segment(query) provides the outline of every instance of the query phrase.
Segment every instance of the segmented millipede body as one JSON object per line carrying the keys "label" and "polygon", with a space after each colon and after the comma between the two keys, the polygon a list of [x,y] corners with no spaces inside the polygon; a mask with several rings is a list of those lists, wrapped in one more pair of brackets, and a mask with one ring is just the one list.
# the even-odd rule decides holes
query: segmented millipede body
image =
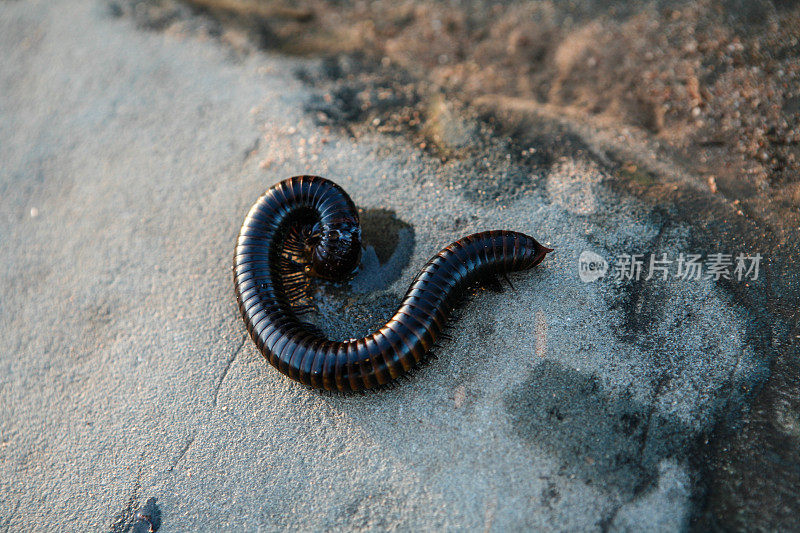
{"label": "segmented millipede body", "polygon": [[329,180],[315,176],[297,176],[282,181],[265,192],[250,209],[241,228],[235,249],[233,266],[235,289],[240,310],[251,337],[270,364],[289,377],[312,387],[345,392],[375,388],[389,383],[425,361],[430,349],[442,334],[454,307],[468,288],[476,283],[508,272],[528,269],[540,263],[551,250],[541,245],[532,237],[512,231],[488,231],[467,236],[447,246],[430,259],[413,280],[397,311],[384,326],[364,338],[336,342],[325,338],[317,328],[301,320],[297,303],[308,275],[331,280],[348,279],[359,265],[361,253],[361,232],[356,207],[343,189]]}

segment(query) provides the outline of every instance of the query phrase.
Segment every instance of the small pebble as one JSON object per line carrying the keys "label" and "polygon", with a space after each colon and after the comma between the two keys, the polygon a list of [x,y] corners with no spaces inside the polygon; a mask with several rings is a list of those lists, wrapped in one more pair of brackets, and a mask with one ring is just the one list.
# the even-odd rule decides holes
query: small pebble
{"label": "small pebble", "polygon": [[464,385],[460,385],[455,389],[454,394],[454,402],[456,408],[460,408],[463,404],[466,398],[466,391]]}

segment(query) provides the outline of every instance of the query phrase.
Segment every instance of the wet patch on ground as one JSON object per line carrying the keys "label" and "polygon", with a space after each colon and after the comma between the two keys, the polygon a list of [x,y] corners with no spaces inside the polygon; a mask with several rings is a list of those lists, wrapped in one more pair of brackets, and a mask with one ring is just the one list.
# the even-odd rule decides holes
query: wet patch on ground
{"label": "wet patch on ground", "polygon": [[638,403],[630,391],[611,391],[604,386],[598,376],[586,375],[563,366],[547,359],[535,367],[526,380],[507,395],[505,405],[518,436],[534,446],[544,446],[558,457],[562,463],[559,472],[563,477],[577,476],[587,484],[619,491],[624,498],[631,499],[649,489],[657,482],[659,462],[663,459],[682,455],[682,449],[690,437],[690,430],[678,422],[657,415],[653,406]]}
{"label": "wet patch on ground", "polygon": [[419,131],[423,121],[418,109],[423,97],[417,81],[403,69],[392,68],[360,53],[332,55],[321,59],[318,65],[297,69],[296,74],[299,79],[310,86],[320,89],[306,104],[306,111],[310,113],[318,124],[343,129],[353,135],[362,135],[374,127],[379,133],[394,134]]}
{"label": "wet patch on ground", "polygon": [[663,338],[658,334],[657,323],[664,318],[663,306],[669,295],[660,284],[629,281],[625,281],[614,287],[614,295],[609,300],[609,309],[620,313],[622,317],[620,327],[616,332],[620,340],[636,344],[644,349],[653,349],[663,344]]}
{"label": "wet patch on ground", "polygon": [[761,313],[771,313],[789,322],[797,319],[797,304],[800,300],[800,277],[794,267],[794,259],[800,251],[800,245],[796,238],[796,229],[788,223],[779,223],[764,213],[749,209],[742,203],[711,194],[690,183],[670,183],[663,180],[648,186],[643,186],[635,181],[620,175],[608,182],[609,189],[625,196],[633,196],[674,224],[682,223],[692,228],[692,241],[689,246],[697,253],[713,253],[717,252],[761,254],[763,258],[763,276],[757,283],[739,284],[723,284],[742,304]]}
{"label": "wet patch on ground", "polygon": [[136,519],[135,511],[138,506],[138,494],[140,487],[140,482],[138,477],[132,488],[131,493],[125,507],[116,514],[112,520],[110,528],[112,533],[126,533],[130,532]]}
{"label": "wet patch on ground", "polygon": [[[643,250],[632,250],[628,253],[660,253],[666,242],[662,237],[669,232],[669,228],[683,226],[691,229],[685,243],[686,253],[700,254],[704,258],[714,253],[762,255],[758,279],[720,279],[714,284],[729,295],[733,304],[748,312],[748,339],[768,361],[774,361],[783,348],[793,342],[789,334],[797,322],[797,309],[800,304],[800,278],[794,269],[794,258],[800,250],[789,228],[771,224],[756,213],[744,212],[739,204],[711,194],[690,183],[668,183],[662,178],[656,183],[644,186],[637,180],[623,174],[618,174],[604,184],[612,191],[641,201],[650,212],[653,223],[661,226],[658,237]],[[633,336],[648,329],[659,318],[640,313],[645,308],[653,309],[663,296],[654,285],[628,283],[621,285],[619,306],[626,311],[625,330]]]}

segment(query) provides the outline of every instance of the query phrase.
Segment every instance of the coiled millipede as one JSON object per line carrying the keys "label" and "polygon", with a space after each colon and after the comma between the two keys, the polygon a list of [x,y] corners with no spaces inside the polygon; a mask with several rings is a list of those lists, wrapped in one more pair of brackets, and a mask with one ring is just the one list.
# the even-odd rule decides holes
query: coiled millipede
{"label": "coiled millipede", "polygon": [[526,270],[540,263],[551,249],[544,247],[533,238],[518,232],[499,230],[473,234],[452,243],[431,258],[413,280],[398,309],[385,325],[366,337],[341,341],[328,340],[316,327],[301,320],[298,302],[302,297],[309,275],[331,280],[346,280],[359,265],[361,254],[361,233],[357,208],[344,190],[333,182],[317,176],[296,176],[278,183],[265,192],[250,209],[241,228],[235,249],[233,266],[235,289],[240,311],[251,337],[270,364],[289,377],[311,387],[344,392],[364,390],[384,386],[426,361],[431,348],[442,335],[454,308],[469,287],[512,271]]}

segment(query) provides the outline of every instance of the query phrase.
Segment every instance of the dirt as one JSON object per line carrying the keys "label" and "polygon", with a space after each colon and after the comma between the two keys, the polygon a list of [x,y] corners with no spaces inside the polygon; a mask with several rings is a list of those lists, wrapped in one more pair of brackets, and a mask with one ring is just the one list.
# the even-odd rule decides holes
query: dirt
{"label": "dirt", "polygon": [[[745,1],[659,2],[483,2],[379,2],[344,4],[314,0],[292,3],[255,0],[110,0],[110,13],[133,15],[141,27],[179,33],[198,33],[223,40],[241,55],[260,49],[324,58],[320,71],[298,74],[320,88],[319,99],[308,104],[318,120],[357,135],[372,133],[411,135],[420,147],[471,177],[470,198],[493,202],[527,189],[562,146],[557,135],[540,153],[527,153],[528,143],[514,127],[523,109],[546,108],[552,113],[646,138],[659,156],[671,158],[699,185],[746,207],[761,222],[793,231],[800,225],[800,111],[800,7],[794,2]],[[462,161],[477,153],[491,159],[476,167]],[[616,161],[618,170],[642,168],[633,161]],[[488,190],[493,182],[507,184],[495,194]],[[515,159],[510,166],[496,155]]]}
{"label": "dirt", "polygon": [[[797,125],[800,114],[800,62],[797,56],[800,10],[794,2],[743,1],[739,0],[691,2],[509,2],[501,4],[477,1],[454,4],[447,2],[378,2],[347,4],[309,0],[292,4],[262,0],[186,0],[196,10],[210,14],[224,25],[210,30],[212,34],[244,30],[258,47],[296,54],[323,55],[358,52],[380,62],[405,69],[433,89],[442,89],[467,101],[490,94],[503,95],[578,109],[585,113],[646,130],[669,145],[708,160],[722,153],[735,165],[734,172],[746,174],[755,184],[795,182],[800,143]],[[177,19],[180,8],[170,1],[127,1],[143,26],[160,27]]]}

